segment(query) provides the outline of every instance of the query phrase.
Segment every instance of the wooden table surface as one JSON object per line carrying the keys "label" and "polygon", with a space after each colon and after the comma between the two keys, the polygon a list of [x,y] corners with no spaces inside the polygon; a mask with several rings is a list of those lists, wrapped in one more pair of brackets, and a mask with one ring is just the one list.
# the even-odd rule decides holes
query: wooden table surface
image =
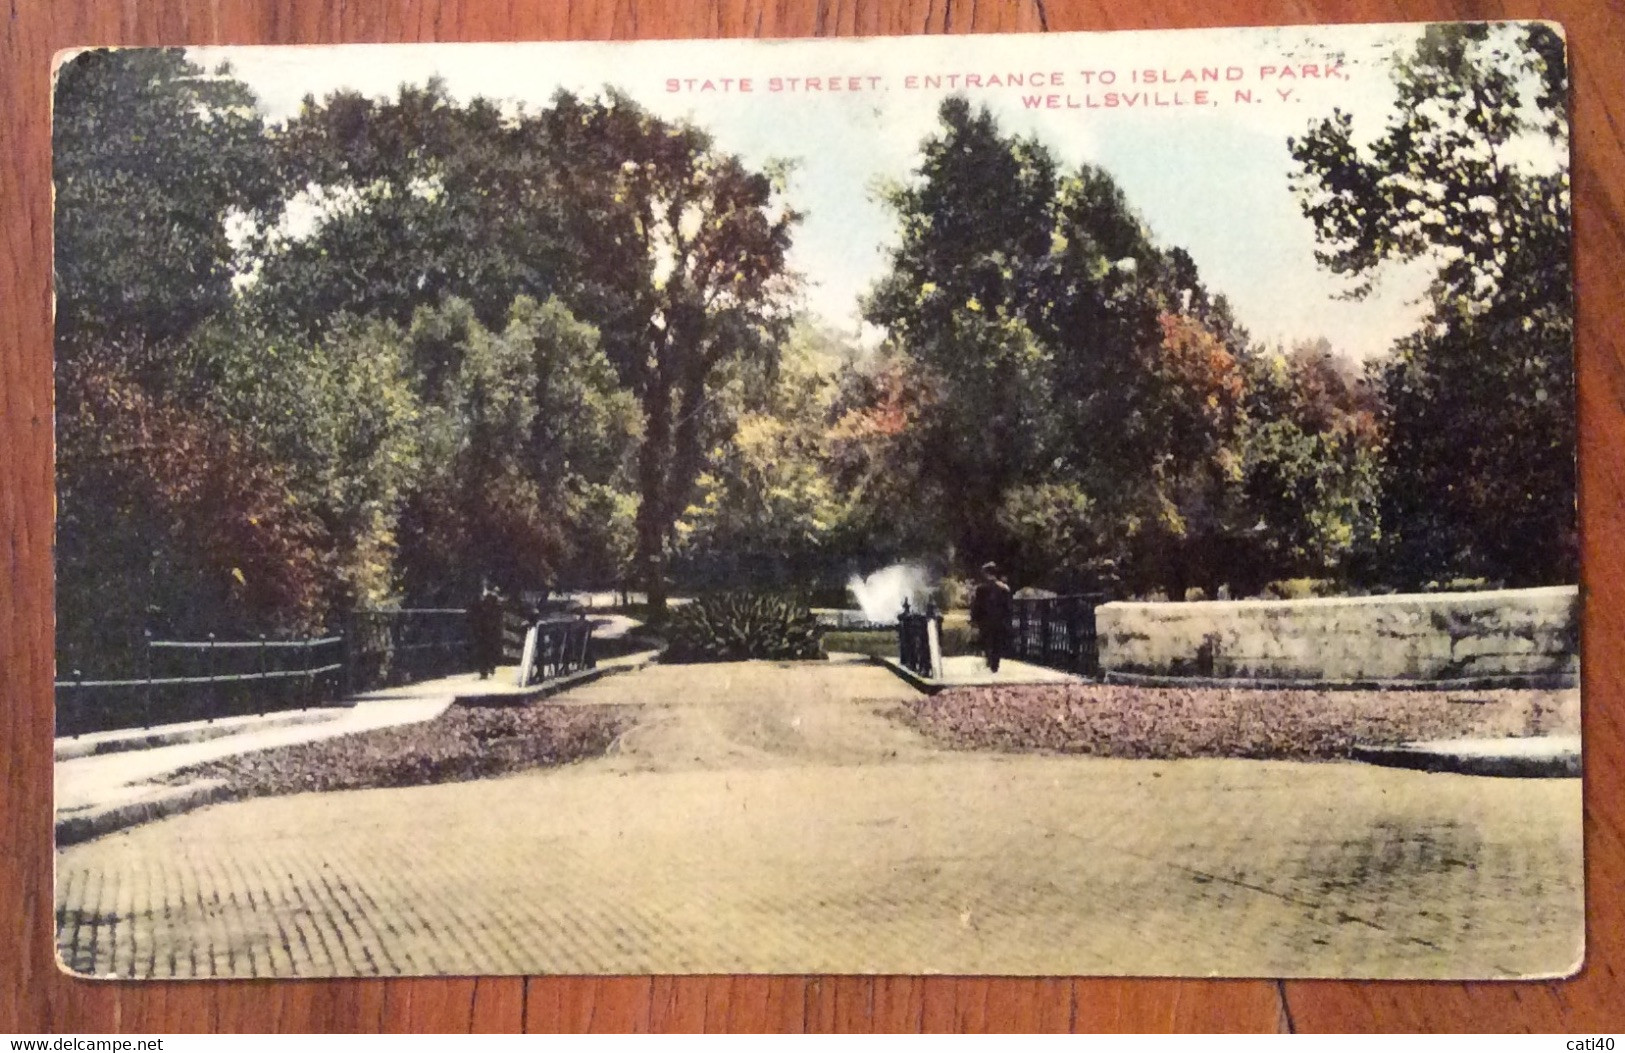
{"label": "wooden table surface", "polygon": [[[1380,0],[1242,0],[1222,7],[1186,0],[1007,0],[715,0],[703,4],[649,0],[377,0],[10,0],[0,20],[0,213],[5,248],[0,260],[0,627],[0,736],[6,764],[0,806],[0,1032],[433,1030],[440,1031],[574,1030],[1525,1030],[1585,1033],[1625,1028],[1625,731],[1620,687],[1625,655],[1625,534],[1619,515],[1625,484],[1625,115],[1625,8],[1592,0],[1384,2]],[[1565,25],[1571,45],[1585,616],[1586,828],[1589,956],[1583,975],[1568,982],[1451,984],[1169,980],[789,977],[524,978],[115,984],[74,981],[57,972],[51,951],[52,505],[48,64],[56,48],[91,44],[303,43],[1021,32],[1324,22],[1547,18]]]}

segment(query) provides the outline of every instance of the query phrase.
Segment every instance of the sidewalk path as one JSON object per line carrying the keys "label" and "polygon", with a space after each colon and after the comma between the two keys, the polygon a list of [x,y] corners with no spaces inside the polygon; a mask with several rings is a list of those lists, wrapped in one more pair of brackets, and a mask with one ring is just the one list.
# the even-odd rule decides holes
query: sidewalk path
{"label": "sidewalk path", "polygon": [[267,798],[215,806],[64,849],[58,859],[59,952],[70,969],[97,975],[157,977],[466,973],[799,972],[1487,976],[1564,972],[1577,963],[1583,920],[1580,781],[1488,779],[1341,763],[1308,764],[1221,760],[1165,762],[941,751],[885,715],[912,689],[879,665],[832,663],[655,666],[574,689],[548,704],[637,706],[642,715],[608,758],[476,783]]}
{"label": "sidewalk path", "polygon": [[[156,781],[186,768],[224,757],[381,728],[430,720],[442,713],[458,696],[515,693],[513,669],[507,667],[486,681],[470,673],[368,692],[357,697],[355,705],[223,720],[212,725],[202,722],[59,740],[54,776],[54,798],[59,837],[70,842],[127,824],[119,816],[154,817],[212,799],[217,783],[203,782],[177,786]],[[174,740],[172,744],[97,753],[82,752],[83,745],[109,747],[121,736],[136,742]]]}

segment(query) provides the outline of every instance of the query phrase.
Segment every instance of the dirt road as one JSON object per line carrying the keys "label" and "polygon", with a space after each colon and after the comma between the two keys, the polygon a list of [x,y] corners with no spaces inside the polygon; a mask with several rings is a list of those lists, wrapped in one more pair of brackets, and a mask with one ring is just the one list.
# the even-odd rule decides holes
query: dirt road
{"label": "dirt road", "polygon": [[273,798],[221,805],[63,850],[58,863],[62,959],[83,973],[157,977],[505,972],[896,972],[1436,976],[1502,976],[1566,971],[1577,962],[1582,919],[1579,780],[1504,780],[1425,774],[1352,764],[1203,760],[1165,762],[954,752],[935,748],[885,715],[911,690],[885,671],[864,664],[654,667],[571,691],[558,705],[637,705],[640,719],[602,760],[483,782]]}

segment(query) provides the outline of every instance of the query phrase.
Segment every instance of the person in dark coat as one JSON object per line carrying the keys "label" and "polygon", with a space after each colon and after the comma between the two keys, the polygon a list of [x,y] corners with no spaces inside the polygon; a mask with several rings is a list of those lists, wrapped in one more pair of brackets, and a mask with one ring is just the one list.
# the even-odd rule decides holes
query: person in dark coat
{"label": "person in dark coat", "polygon": [[990,672],[997,674],[1002,656],[1008,651],[1012,608],[1012,595],[1008,584],[1003,580],[995,563],[989,562],[982,566],[982,579],[973,593],[970,611],[970,619],[977,632],[980,645]]}
{"label": "person in dark coat", "polygon": [[503,613],[501,599],[494,589],[486,587],[470,610],[470,624],[474,663],[480,679],[486,679],[493,675],[502,657],[503,639]]}

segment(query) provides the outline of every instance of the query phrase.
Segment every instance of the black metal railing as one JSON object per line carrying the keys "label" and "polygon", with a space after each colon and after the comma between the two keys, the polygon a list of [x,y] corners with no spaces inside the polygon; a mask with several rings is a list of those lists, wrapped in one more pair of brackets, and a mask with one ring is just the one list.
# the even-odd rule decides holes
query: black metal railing
{"label": "black metal railing", "polygon": [[1010,657],[1091,677],[1100,677],[1100,669],[1095,610],[1104,600],[1104,595],[1090,593],[1047,598],[1018,599],[1012,600]]}
{"label": "black metal railing", "polygon": [[365,609],[352,612],[346,636],[349,690],[354,693],[426,679],[434,679],[472,670],[473,664],[470,613],[462,608],[407,608],[403,609]]}
{"label": "black metal railing", "polygon": [[521,685],[532,685],[592,668],[595,663],[592,651],[592,625],[583,614],[572,617],[553,617],[534,622],[527,631],[527,638],[533,634],[533,641],[526,639],[531,662],[520,670]]}
{"label": "black metal railing", "polygon": [[345,696],[342,636],[296,639],[215,640],[156,640],[148,637],[142,642],[140,676],[115,679],[86,678],[79,669],[55,683],[57,736],[76,736],[90,732],[284,711],[339,703]]}
{"label": "black metal railing", "polygon": [[[362,609],[349,614],[344,632],[308,639],[200,640],[154,640],[149,633],[139,644],[137,675],[124,678],[87,678],[78,668],[56,683],[56,733],[60,736],[338,704],[368,690],[465,673],[474,668],[471,614],[463,608]],[[528,617],[504,611],[503,648],[506,661],[522,662],[528,637],[534,636],[525,683],[537,683],[593,667],[592,628],[585,615]]]}
{"label": "black metal railing", "polygon": [[930,603],[923,611],[915,612],[911,608],[906,598],[897,623],[899,642],[899,662],[906,668],[923,677],[930,678],[936,676],[938,672],[930,644],[932,623],[936,626],[940,652],[942,617]]}

